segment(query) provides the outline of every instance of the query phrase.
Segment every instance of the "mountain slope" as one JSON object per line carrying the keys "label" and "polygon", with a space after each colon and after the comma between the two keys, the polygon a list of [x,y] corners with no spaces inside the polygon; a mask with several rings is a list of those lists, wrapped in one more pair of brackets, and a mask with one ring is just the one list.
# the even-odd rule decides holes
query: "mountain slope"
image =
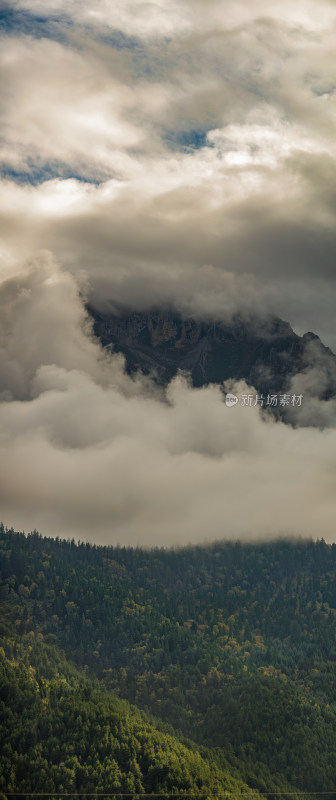
{"label": "mountain slope", "polygon": [[1,693],[0,716],[2,734],[5,742],[0,759],[0,787],[3,792],[42,792],[109,793],[111,797],[116,793],[167,793],[190,792],[204,796],[225,791],[236,793],[243,791],[253,799],[258,794],[252,792],[238,780],[215,764],[209,752],[202,753],[194,746],[181,743],[173,736],[158,730],[155,725],[134,709],[89,681],[67,662],[57,649],[46,646],[30,637],[20,640],[7,638],[6,649],[0,648],[0,685]]}
{"label": "mountain slope", "polygon": [[274,542],[268,545],[217,544],[174,551],[98,547],[43,538],[35,533],[27,537],[3,529],[0,534],[3,593],[2,605],[8,628],[23,637],[41,638],[51,647],[64,649],[70,659],[109,690],[130,701],[201,746],[211,747],[216,763],[228,773],[259,791],[336,791],[336,693],[335,686],[336,636],[336,547],[320,542]]}
{"label": "mountain slope", "polygon": [[160,382],[166,383],[175,375],[178,369],[189,372],[195,387],[210,383],[221,383],[230,379],[243,379],[263,394],[288,391],[292,377],[302,372],[306,373],[318,365],[325,378],[320,387],[306,381],[306,387],[322,399],[326,399],[336,394],[336,357],[331,350],[323,345],[318,336],[310,332],[301,337],[294,333],[289,323],[273,317],[266,320],[245,320],[237,315],[230,323],[218,322],[202,322],[191,318],[187,319],[176,313],[165,311],[134,312],[120,316],[101,312],[90,308],[95,334],[105,346],[112,346],[124,354],[129,371],[139,370],[157,375]]}

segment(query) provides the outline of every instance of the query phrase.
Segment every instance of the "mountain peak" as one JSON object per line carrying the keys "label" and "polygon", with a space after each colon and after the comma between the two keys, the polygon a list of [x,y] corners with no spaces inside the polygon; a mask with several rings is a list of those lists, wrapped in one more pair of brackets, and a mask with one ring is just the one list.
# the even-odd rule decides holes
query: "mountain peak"
{"label": "mountain peak", "polygon": [[[295,333],[289,323],[275,316],[266,318],[251,317],[247,319],[237,313],[231,320],[203,320],[191,317],[185,317],[174,311],[155,309],[144,311],[134,311],[118,315],[100,312],[91,308],[89,312],[93,318],[94,332],[104,346],[110,346],[125,355],[127,370],[131,373],[139,370],[146,374],[150,374],[163,385],[169,382],[179,370],[189,373],[194,386],[201,386],[211,383],[221,384],[229,379],[244,380],[262,394],[287,392],[293,377],[313,367],[314,358],[323,363],[326,373],[331,376],[336,374],[336,357],[321,341],[315,333],[309,331],[301,337]],[[325,385],[325,394],[328,398],[335,393],[328,379]],[[311,342],[317,343],[313,353],[310,346]]]}

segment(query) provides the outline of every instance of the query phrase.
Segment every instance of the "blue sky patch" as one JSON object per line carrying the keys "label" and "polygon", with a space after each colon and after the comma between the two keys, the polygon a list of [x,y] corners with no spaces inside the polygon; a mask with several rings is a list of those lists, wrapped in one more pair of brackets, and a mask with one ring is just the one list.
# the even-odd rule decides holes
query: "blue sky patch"
{"label": "blue sky patch", "polygon": [[38,165],[32,163],[27,165],[27,169],[16,169],[4,165],[0,167],[0,174],[3,179],[9,180],[20,185],[29,185],[36,186],[46,181],[58,178],[62,180],[72,179],[83,182],[97,185],[101,184],[101,180],[92,178],[92,176],[78,172],[65,165],[47,163]]}
{"label": "blue sky patch", "polygon": [[163,138],[167,146],[171,149],[177,149],[187,151],[199,149],[206,146],[212,146],[207,140],[207,134],[209,129],[203,129],[195,128],[197,129],[192,129],[174,132],[169,131]]}
{"label": "blue sky patch", "polygon": [[49,38],[63,43],[67,41],[66,33],[68,28],[73,27],[70,18],[45,17],[36,15],[20,9],[16,9],[5,3],[0,3],[0,32],[4,35],[10,35],[15,36],[24,35],[31,36],[37,39],[44,38]]}

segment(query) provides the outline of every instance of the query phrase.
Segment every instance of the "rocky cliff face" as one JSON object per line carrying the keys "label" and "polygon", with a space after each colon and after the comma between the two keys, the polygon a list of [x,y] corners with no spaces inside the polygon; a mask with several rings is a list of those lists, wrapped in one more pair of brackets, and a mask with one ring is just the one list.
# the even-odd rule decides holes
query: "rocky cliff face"
{"label": "rocky cliff face", "polygon": [[311,332],[301,337],[296,334],[288,323],[274,317],[266,321],[251,320],[247,321],[237,316],[229,323],[219,322],[203,322],[193,319],[186,319],[175,313],[166,311],[135,312],[119,317],[89,310],[93,318],[95,335],[99,337],[104,346],[111,345],[125,356],[128,370],[132,372],[138,369],[147,374],[153,374],[161,383],[166,383],[180,370],[187,371],[196,387],[212,382],[221,383],[231,378],[244,379],[261,393],[276,392],[286,392],[294,375],[316,369],[317,362],[325,377],[319,398],[325,399],[336,394],[336,356]]}

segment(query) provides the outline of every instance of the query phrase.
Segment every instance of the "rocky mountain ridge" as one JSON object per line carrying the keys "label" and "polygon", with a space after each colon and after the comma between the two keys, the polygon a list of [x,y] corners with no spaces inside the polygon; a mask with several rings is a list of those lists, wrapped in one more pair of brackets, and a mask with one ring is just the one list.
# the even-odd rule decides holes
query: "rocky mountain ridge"
{"label": "rocky mountain ridge", "polygon": [[[193,386],[202,386],[211,383],[222,383],[231,379],[243,379],[261,393],[288,391],[294,378],[302,374],[310,393],[325,401],[336,395],[336,357],[329,348],[325,347],[318,336],[310,331],[301,336],[294,332],[290,324],[276,317],[261,320],[256,318],[247,320],[237,314],[231,321],[203,321],[192,318],[185,318],[176,312],[157,310],[126,313],[119,316],[98,311],[90,308],[94,332],[104,345],[124,354],[129,373],[139,370],[146,374],[152,374],[159,383],[165,384],[180,370],[190,374]],[[315,379],[319,372],[323,375],[320,387]]]}

